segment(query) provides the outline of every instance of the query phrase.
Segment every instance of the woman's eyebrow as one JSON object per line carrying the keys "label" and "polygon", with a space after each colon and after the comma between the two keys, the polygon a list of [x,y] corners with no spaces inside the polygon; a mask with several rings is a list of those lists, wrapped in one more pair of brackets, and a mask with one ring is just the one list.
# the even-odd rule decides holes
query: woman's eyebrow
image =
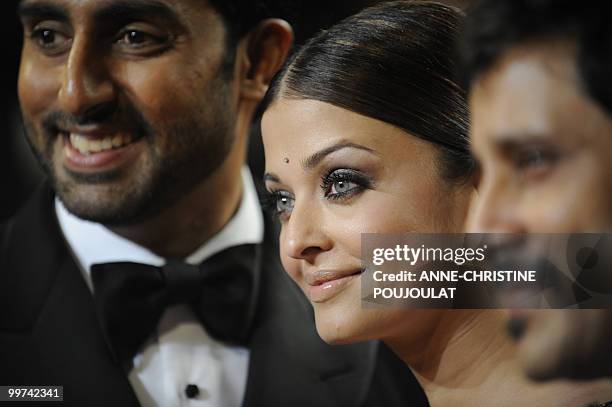
{"label": "woman's eyebrow", "polygon": [[[379,154],[375,151],[367,147],[345,140],[342,140],[337,143],[316,152],[302,161],[302,167],[306,170],[310,170],[314,168],[328,155],[334,152],[347,148],[355,148],[378,156]],[[281,183],[280,177],[273,173],[268,173],[266,172],[263,177],[264,182],[268,181],[270,182]]]}
{"label": "woman's eyebrow", "polygon": [[368,152],[372,154],[379,155],[378,153],[371,149],[367,147],[344,140],[342,140],[337,143],[321,150],[313,154],[302,161],[302,167],[306,170],[310,170],[314,168],[328,155],[339,150],[347,148],[353,148],[362,150]]}
{"label": "woman's eyebrow", "polygon": [[280,183],[280,178],[276,175],[272,173],[265,173],[263,177],[264,182],[269,181],[271,182]]}

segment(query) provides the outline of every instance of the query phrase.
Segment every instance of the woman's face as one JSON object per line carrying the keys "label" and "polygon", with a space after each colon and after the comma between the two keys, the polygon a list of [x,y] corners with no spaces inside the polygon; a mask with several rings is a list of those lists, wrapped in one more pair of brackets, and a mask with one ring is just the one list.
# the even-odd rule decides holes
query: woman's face
{"label": "woman's face", "polygon": [[266,161],[266,189],[271,193],[271,204],[281,222],[280,245],[282,264],[313,304],[318,332],[329,344],[390,337],[407,325],[419,325],[411,332],[424,333],[434,325],[433,316],[438,313],[387,309],[362,309],[360,301],[361,247],[361,233],[454,232],[461,232],[472,192],[471,186],[452,186],[439,176],[439,154],[433,145],[388,124],[326,103],[312,100],[294,100],[280,98],[265,113],[262,124]]}

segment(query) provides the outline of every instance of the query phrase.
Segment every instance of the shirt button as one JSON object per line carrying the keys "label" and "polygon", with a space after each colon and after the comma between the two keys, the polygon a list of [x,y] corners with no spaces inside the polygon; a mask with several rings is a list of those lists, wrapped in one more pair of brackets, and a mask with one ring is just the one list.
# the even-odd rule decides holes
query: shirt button
{"label": "shirt button", "polygon": [[193,399],[191,398],[195,398],[199,395],[200,391],[198,386],[194,384],[188,384],[185,389],[185,393],[187,397],[188,398]]}

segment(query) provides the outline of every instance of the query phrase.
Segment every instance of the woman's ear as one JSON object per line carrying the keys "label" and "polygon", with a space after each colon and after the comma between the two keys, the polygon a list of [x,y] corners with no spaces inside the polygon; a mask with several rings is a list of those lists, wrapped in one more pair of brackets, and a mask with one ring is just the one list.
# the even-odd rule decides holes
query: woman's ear
{"label": "woman's ear", "polygon": [[245,38],[246,43],[243,52],[244,60],[240,93],[243,98],[250,99],[258,102],[262,100],[274,75],[282,66],[288,54],[293,42],[293,31],[289,23],[281,19],[266,19],[258,24]]}

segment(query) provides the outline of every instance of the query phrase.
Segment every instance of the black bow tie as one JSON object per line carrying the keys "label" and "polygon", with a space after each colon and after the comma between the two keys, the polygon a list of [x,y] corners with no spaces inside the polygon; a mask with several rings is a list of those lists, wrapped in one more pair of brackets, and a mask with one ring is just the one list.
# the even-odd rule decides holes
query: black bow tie
{"label": "black bow tie", "polygon": [[259,245],[243,245],[230,248],[211,257],[199,266],[195,266],[172,260],[162,267],[126,262],[99,264],[92,265],[91,271],[96,309],[104,334],[116,361],[129,370],[133,358],[156,327],[166,307],[177,304],[190,304],[210,335],[218,340],[238,345],[245,345],[248,339],[255,309],[259,284]]}

